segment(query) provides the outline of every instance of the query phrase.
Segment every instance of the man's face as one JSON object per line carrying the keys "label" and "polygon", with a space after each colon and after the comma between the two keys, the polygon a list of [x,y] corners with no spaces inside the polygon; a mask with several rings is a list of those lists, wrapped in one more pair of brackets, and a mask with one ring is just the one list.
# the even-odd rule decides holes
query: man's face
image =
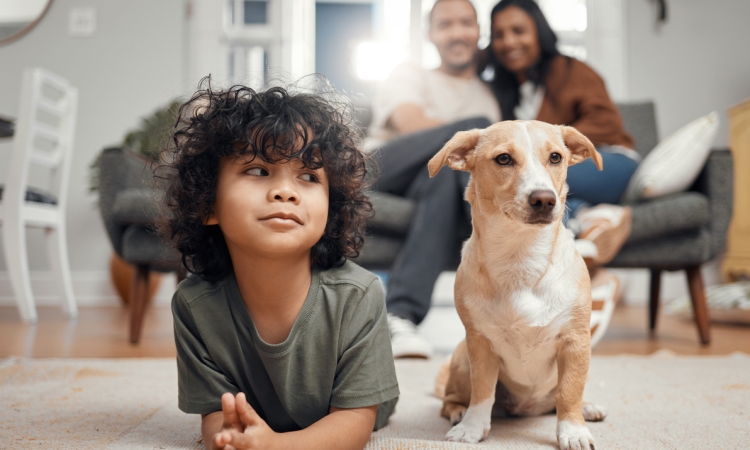
{"label": "man's face", "polygon": [[430,24],[429,38],[436,47],[440,55],[442,64],[455,71],[462,71],[469,67],[473,62],[477,47],[479,36],[479,27],[474,7],[466,0],[450,0],[437,3],[434,7]]}

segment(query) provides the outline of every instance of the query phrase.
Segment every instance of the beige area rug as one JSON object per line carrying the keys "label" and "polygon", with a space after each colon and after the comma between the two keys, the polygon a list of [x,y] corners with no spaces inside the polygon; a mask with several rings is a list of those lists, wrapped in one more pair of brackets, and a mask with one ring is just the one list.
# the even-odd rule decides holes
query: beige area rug
{"label": "beige area rug", "polygon": [[[10,358],[0,361],[0,448],[109,449],[150,449],[201,448],[198,417],[184,414],[176,408],[176,365],[172,359],[32,359]],[[600,449],[750,449],[750,356],[739,354],[722,357],[678,357],[666,351],[649,357],[623,356],[593,358],[585,399],[607,406],[610,414],[604,422],[589,425]],[[374,434],[367,449],[457,449],[461,448],[556,449],[554,416],[532,418],[495,420],[488,440],[477,445],[453,444],[442,441],[449,428],[448,422],[438,416],[440,402],[431,393],[440,360],[427,361],[397,361],[397,368],[402,394],[397,409],[388,427]]]}

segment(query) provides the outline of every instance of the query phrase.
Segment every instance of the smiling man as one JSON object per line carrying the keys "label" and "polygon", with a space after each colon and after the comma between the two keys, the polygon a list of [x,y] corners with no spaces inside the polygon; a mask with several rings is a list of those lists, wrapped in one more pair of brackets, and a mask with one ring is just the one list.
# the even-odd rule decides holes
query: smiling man
{"label": "smiling man", "polygon": [[476,10],[469,0],[437,0],[429,16],[429,39],[436,47],[441,59],[440,67],[427,71],[414,62],[402,64],[394,69],[377,94],[373,106],[373,119],[369,136],[379,143],[387,142],[397,136],[443,125],[462,119],[473,117],[485,117],[492,122],[500,121],[500,109],[488,86],[476,76],[476,58],[479,33]]}
{"label": "smiling man", "polygon": [[387,306],[392,348],[395,357],[430,357],[431,345],[418,331],[416,326],[423,320],[430,308],[435,281],[458,246],[462,229],[469,228],[469,205],[462,200],[468,177],[467,173],[445,170],[430,180],[426,167],[427,162],[456,132],[477,128],[484,128],[500,120],[500,109],[490,89],[476,74],[476,62],[479,27],[475,8],[469,0],[436,0],[429,17],[429,38],[440,54],[441,64],[437,69],[427,70],[414,63],[406,63],[394,69],[377,94],[373,104],[373,122],[370,129],[371,145],[380,146],[377,158],[380,165],[380,174],[375,187],[379,191],[409,198],[418,203],[404,246],[391,270],[387,293]]}

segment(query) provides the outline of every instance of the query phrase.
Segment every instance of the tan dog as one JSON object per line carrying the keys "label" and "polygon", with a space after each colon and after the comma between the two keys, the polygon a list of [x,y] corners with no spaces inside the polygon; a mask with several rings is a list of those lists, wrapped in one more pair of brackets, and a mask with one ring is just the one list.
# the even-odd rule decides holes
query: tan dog
{"label": "tan dog", "polygon": [[576,250],[572,233],[563,227],[562,220],[568,188],[566,182],[567,167],[591,157],[601,171],[602,159],[590,141],[572,127],[556,126],[536,121],[504,121],[484,129],[457,133],[427,165],[432,177],[446,164],[453,169],[472,172],[465,196],[472,206],[473,233],[464,245],[455,283],[455,304],[466,330],[466,338],[452,355],[447,381],[438,379],[437,392],[444,394],[441,414],[455,425],[445,436],[451,441],[478,442],[489,433],[492,412],[512,415],[537,415],[557,411],[557,441],[561,449],[594,449],[594,440],[583,420],[602,420],[606,414],[602,408],[582,401],[590,360],[590,333],[591,293],[589,275],[583,260]]}

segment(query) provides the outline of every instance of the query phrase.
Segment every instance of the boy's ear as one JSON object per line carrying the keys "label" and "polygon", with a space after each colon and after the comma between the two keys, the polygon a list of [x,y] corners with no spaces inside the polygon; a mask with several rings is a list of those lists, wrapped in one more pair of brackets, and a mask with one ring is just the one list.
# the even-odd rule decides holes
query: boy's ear
{"label": "boy's ear", "polygon": [[459,132],[455,134],[433,158],[429,161],[428,166],[430,177],[434,177],[446,163],[452,169],[457,170],[470,171],[474,165],[474,151],[481,136],[481,129],[474,129],[472,130]]}
{"label": "boy's ear", "polygon": [[562,139],[565,145],[571,152],[571,158],[570,165],[578,164],[591,157],[599,170],[603,170],[603,164],[601,156],[589,139],[573,127],[567,126],[560,126]]}

